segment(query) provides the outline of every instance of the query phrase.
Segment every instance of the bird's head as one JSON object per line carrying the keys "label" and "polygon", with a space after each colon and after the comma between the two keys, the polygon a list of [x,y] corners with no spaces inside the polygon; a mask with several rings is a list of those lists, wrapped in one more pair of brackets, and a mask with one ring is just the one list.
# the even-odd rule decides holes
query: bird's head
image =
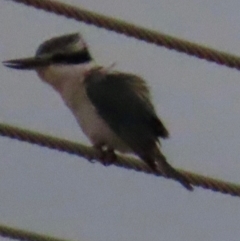
{"label": "bird's head", "polygon": [[7,67],[22,70],[36,70],[39,74],[44,80],[43,74],[48,68],[52,67],[59,72],[63,71],[67,72],[72,68],[76,68],[76,66],[81,66],[88,63],[92,62],[92,58],[85,42],[80,34],[74,33],[75,34],[70,34],[52,38],[42,43],[38,48],[34,57],[33,57],[3,61],[3,64]]}
{"label": "bird's head", "polygon": [[57,37],[52,38],[42,43],[38,48],[34,57],[33,57],[3,61],[3,63],[6,67],[25,70],[35,70],[40,67],[45,67],[51,65],[67,65],[82,64],[90,62],[92,59],[86,44],[83,39],[77,32],[73,34],[65,35]]}

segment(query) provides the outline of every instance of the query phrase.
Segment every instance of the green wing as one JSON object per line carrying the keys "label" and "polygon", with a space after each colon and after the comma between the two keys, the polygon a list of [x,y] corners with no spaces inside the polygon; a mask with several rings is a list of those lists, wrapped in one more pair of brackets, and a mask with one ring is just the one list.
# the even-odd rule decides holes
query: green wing
{"label": "green wing", "polygon": [[159,137],[166,138],[168,137],[168,132],[156,114],[153,106],[150,100],[149,91],[145,83],[141,78],[131,74],[116,72],[105,74],[99,69],[97,69],[88,75],[85,82],[86,84],[87,95],[97,110],[99,115],[107,122],[113,131],[137,153],[142,156],[156,146]]}

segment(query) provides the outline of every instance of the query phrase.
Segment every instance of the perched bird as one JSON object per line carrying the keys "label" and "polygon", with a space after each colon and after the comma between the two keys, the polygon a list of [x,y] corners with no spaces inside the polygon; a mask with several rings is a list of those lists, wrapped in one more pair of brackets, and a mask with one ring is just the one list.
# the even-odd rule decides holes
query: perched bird
{"label": "perched bird", "polygon": [[161,171],[163,175],[174,179],[180,182],[183,186],[189,190],[193,189],[188,180],[179,172],[172,167],[166,160],[160,149],[160,143],[159,138],[167,138],[169,134],[167,130],[157,115],[151,100],[149,90],[144,80],[137,75],[126,73],[116,71],[109,67],[103,67],[95,64],[89,52],[87,45],[79,33],[72,34],[51,38],[40,45],[36,52],[35,57],[5,61],[3,63],[6,67],[25,70],[35,70],[40,78],[54,88],[61,96],[63,100],[72,112],[83,131],[95,147],[101,149],[103,153],[117,151],[125,153],[135,153],[155,171]]}

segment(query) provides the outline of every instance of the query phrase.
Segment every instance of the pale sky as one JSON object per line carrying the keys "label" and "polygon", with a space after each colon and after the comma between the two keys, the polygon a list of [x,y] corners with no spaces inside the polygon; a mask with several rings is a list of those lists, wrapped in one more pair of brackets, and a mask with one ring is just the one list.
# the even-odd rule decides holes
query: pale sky
{"label": "pale sky", "polygon": [[[41,147],[1,137],[0,142],[1,157],[0,180],[0,223],[71,240],[100,241],[124,241],[133,240],[144,241],[148,240],[195,241],[205,240],[212,241],[239,241],[240,233],[240,199],[196,187],[191,194],[176,182],[111,166],[106,168],[98,164],[92,164],[81,158]],[[39,44],[49,38],[67,33],[80,32],[88,43],[92,54],[99,64],[109,65],[116,61],[116,69],[137,74],[145,78],[151,88],[154,101],[158,113],[170,131],[171,139],[162,141],[162,150],[171,164],[177,167],[233,182],[240,183],[240,72],[202,60],[132,39],[121,35],[8,1],[1,1],[0,14],[0,61],[34,55],[35,51]],[[113,1],[107,0],[72,0],[67,2],[95,11],[116,17],[169,34],[235,54],[240,56],[240,17],[239,13],[240,2],[235,0],[204,1],[192,0],[117,0]],[[34,72],[27,72],[8,69],[1,65],[0,112],[0,121],[21,127],[84,143],[89,145],[87,138],[83,135],[74,118],[57,94],[48,86],[42,83]]]}

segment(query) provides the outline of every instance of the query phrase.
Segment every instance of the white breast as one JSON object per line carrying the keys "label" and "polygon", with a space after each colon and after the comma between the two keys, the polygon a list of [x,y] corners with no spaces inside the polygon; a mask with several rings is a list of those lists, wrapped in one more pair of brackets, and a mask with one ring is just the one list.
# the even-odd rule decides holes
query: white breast
{"label": "white breast", "polygon": [[119,151],[122,152],[131,152],[130,148],[111,130],[107,124],[98,114],[96,109],[91,102],[87,95],[85,90],[84,79],[84,71],[89,70],[90,67],[87,68],[79,65],[75,65],[73,66],[51,66],[44,70],[45,71],[38,72],[39,76],[46,82],[53,86],[60,94],[65,103],[73,113],[78,123],[87,137],[89,138],[93,145],[104,145]]}

